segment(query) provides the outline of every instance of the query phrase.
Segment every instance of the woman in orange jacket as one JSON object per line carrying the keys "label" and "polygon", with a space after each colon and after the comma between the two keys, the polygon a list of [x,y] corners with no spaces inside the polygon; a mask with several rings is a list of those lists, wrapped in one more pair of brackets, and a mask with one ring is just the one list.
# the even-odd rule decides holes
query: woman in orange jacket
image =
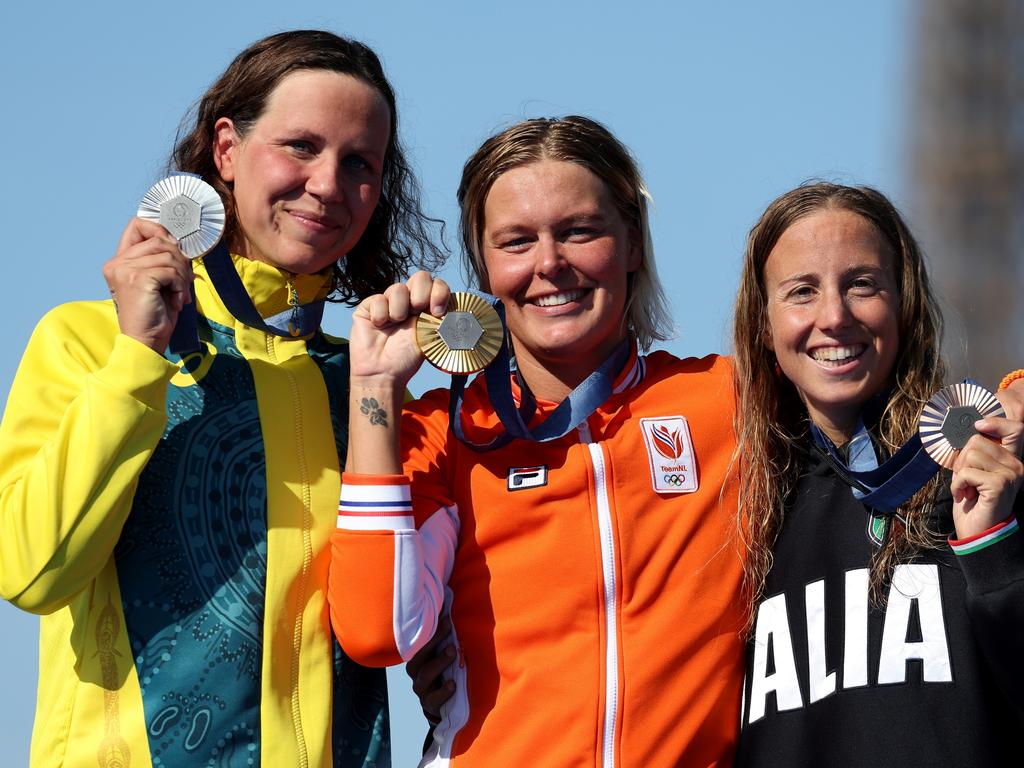
{"label": "woman in orange jacket", "polygon": [[742,659],[739,557],[729,546],[736,488],[729,478],[734,443],[731,368],[723,358],[684,359],[644,351],[668,330],[668,314],[655,270],[646,217],[646,190],[629,152],[604,127],[583,117],[523,121],[486,141],[465,166],[460,191],[463,245],[479,285],[502,301],[515,362],[510,392],[533,430],[512,439],[502,438],[500,387],[479,378],[467,387],[456,430],[450,429],[447,390],[434,391],[401,412],[406,383],[423,360],[414,340],[414,313],[443,314],[448,287],[422,273],[361,304],[353,320],[349,452],[333,549],[330,591],[333,626],[346,652],[361,663],[383,665],[406,661],[434,635],[439,615],[448,614],[459,659],[450,672],[456,683],[423,764],[466,766],[500,765],[615,766],[729,765],[736,736]]}

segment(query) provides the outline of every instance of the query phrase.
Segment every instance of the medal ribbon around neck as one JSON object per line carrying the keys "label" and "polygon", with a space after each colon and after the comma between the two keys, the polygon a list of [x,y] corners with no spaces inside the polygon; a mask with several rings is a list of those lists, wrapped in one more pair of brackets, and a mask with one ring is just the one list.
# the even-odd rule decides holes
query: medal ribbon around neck
{"label": "medal ribbon around neck", "polygon": [[226,307],[236,319],[248,326],[278,337],[292,338],[307,335],[319,329],[326,301],[319,300],[303,305],[294,304],[287,309],[268,317],[260,315],[233,264],[226,246],[222,245],[204,257],[204,265],[217,292]]}
{"label": "medal ribbon around neck", "polygon": [[[536,411],[536,401],[524,382],[520,379],[521,389],[520,406],[516,408],[511,385],[512,368],[506,332],[495,359],[483,369],[489,397],[505,431],[486,443],[476,443],[465,436],[461,421],[463,398],[468,376],[464,374],[452,376],[449,405],[449,418],[452,431],[459,440],[473,450],[479,452],[488,452],[502,447],[515,439],[539,442],[549,442],[563,437],[587,419],[612,394],[615,377],[629,358],[631,347],[629,338],[622,341],[605,362],[574,389],[542,422],[532,429],[528,425]],[[500,299],[481,292],[473,292],[489,303],[496,311],[504,328],[505,322],[505,311]]]}
{"label": "medal ribbon around neck", "polygon": [[[288,338],[308,335],[319,329],[326,301],[320,300],[303,305],[294,305],[283,311],[265,318],[259,314],[232,262],[227,246],[221,242],[202,259],[215,290],[232,316],[244,324],[271,335]],[[172,353],[183,356],[199,349],[195,301],[193,293],[193,302],[183,308],[171,337],[169,347]]]}
{"label": "medal ribbon around neck", "polygon": [[830,439],[812,422],[811,431],[816,446],[846,483],[850,485],[855,497],[877,512],[892,514],[931,479],[942,465],[950,470],[957,454],[975,432],[972,422],[985,417],[1003,415],[1002,408],[992,394],[972,380],[966,379],[962,383],[945,387],[930,398],[921,416],[919,430],[889,459],[879,466],[867,429],[861,421],[848,447],[849,460],[845,462]]}
{"label": "medal ribbon around neck", "polygon": [[940,467],[923,448],[919,435],[915,433],[893,456],[880,465],[866,428],[863,423],[859,422],[857,431],[851,440],[849,461],[845,461],[833,443],[812,421],[811,431],[815,444],[843,480],[850,485],[854,495],[866,506],[878,512],[892,514],[930,480]]}

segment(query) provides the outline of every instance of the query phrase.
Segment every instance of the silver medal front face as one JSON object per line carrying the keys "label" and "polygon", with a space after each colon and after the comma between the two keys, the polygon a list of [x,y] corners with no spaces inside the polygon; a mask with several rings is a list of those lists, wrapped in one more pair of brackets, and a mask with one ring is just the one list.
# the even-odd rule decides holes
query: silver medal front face
{"label": "silver medal front face", "polygon": [[141,218],[158,222],[177,240],[182,251],[188,258],[196,258],[207,253],[215,247],[223,233],[225,222],[225,213],[222,201],[216,191],[199,177],[193,174],[175,174],[158,182],[149,189],[141,201],[137,214]]}
{"label": "silver medal front face", "polygon": [[159,223],[165,227],[172,236],[180,241],[200,229],[201,221],[201,205],[185,195],[179,195],[169,200],[162,202],[160,208]]}
{"label": "silver medal front face", "polygon": [[453,311],[446,314],[437,329],[438,334],[451,350],[473,350],[484,331],[476,317],[471,312],[463,311]]}

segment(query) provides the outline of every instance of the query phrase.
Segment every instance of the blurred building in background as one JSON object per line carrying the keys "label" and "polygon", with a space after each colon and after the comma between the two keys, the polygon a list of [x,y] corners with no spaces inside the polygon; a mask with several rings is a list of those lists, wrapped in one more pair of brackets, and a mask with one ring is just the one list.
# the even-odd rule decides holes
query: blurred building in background
{"label": "blurred building in background", "polygon": [[968,375],[992,387],[1006,371],[1024,366],[1024,4],[1018,0],[918,0],[915,8],[917,41],[914,50],[909,148],[914,227],[926,249],[947,319],[946,353],[951,364],[951,379]]}

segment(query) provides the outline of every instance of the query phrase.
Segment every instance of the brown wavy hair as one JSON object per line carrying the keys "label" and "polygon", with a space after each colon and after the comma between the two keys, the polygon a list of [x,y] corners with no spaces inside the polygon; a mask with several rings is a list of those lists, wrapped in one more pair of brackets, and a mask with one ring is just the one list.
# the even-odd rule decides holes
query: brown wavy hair
{"label": "brown wavy hair", "polygon": [[230,118],[238,135],[244,137],[264,112],[269,96],[284,77],[297,70],[326,70],[355,77],[376,90],[387,103],[390,114],[390,131],[383,168],[381,196],[364,233],[348,255],[335,265],[331,300],[353,304],[363,297],[379,292],[406,275],[416,264],[432,270],[444,263],[446,253],[435,245],[430,234],[437,224],[439,241],[443,244],[443,224],[423,214],[419,201],[419,189],[399,139],[395,94],[375,53],[362,43],[319,30],[297,30],[277,33],[252,44],[238,55],[189,112],[178,132],[168,168],[198,174],[218,191],[224,201],[226,212],[225,239],[234,244],[239,235],[232,186],[222,180],[213,160],[214,124],[220,117]]}
{"label": "brown wavy hair", "polygon": [[586,117],[570,115],[562,118],[539,118],[522,121],[487,139],[465,164],[457,196],[461,211],[460,226],[465,272],[476,279],[482,289],[488,290],[488,277],[480,246],[484,225],[484,207],[490,189],[499,177],[512,169],[547,159],[574,163],[587,169],[604,182],[620,215],[641,245],[641,265],[628,278],[628,293],[624,319],[627,329],[634,335],[641,350],[647,350],[654,341],[670,338],[672,326],[666,298],[657,274],[648,221],[648,202],[650,198],[637,164],[626,147],[603,125]]}
{"label": "brown wavy hair", "polygon": [[[783,521],[784,510],[799,478],[802,456],[810,447],[807,411],[792,383],[778,373],[776,357],[765,342],[769,326],[764,271],[765,263],[782,234],[797,221],[820,210],[847,210],[872,222],[891,251],[897,280],[899,303],[899,346],[876,436],[889,451],[897,450],[916,430],[918,417],[926,400],[944,383],[945,367],[940,352],[942,319],[930,286],[922,252],[896,208],[878,190],[815,181],[793,189],[771,203],[749,233],[734,316],[735,377],[737,449],[733,461],[741,470],[738,512],[739,537],[744,553],[744,586],[748,599],[748,631],[772,561],[772,550]],[[934,498],[941,481],[938,475],[894,514],[885,542],[873,556],[871,581],[872,599],[878,604],[895,565],[936,544],[938,538],[929,526]]]}

